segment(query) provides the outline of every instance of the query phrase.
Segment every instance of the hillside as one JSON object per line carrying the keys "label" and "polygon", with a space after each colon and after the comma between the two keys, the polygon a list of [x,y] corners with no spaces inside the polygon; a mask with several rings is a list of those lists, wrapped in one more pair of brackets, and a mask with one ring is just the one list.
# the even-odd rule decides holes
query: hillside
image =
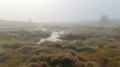
{"label": "hillside", "polygon": [[29,22],[19,21],[14,21],[4,20],[0,20],[0,30],[28,30],[36,28],[38,24],[36,23]]}

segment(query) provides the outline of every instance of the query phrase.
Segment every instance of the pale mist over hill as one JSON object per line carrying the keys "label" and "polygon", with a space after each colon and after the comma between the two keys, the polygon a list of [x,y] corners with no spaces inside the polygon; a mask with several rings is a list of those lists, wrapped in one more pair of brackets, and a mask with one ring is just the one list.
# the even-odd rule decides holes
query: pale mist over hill
{"label": "pale mist over hill", "polygon": [[[0,0],[0,29],[20,29],[24,30],[25,29],[37,29],[41,26],[48,26],[48,27],[53,25],[57,28],[60,24],[62,26],[79,25],[96,26],[119,26],[120,24],[120,13],[119,15],[120,10],[118,6],[120,6],[119,3],[120,1],[118,0],[112,1],[114,0]],[[55,26],[55,25],[59,25],[58,26]]]}
{"label": "pale mist over hill", "polygon": [[79,21],[94,21],[99,20],[100,16],[105,15],[109,16],[111,18],[109,19],[119,20],[120,18],[120,11],[119,6],[120,6],[119,2],[120,2],[119,0],[0,0],[0,19],[10,20],[17,21],[25,21],[29,19],[33,20],[35,22],[39,22],[39,23],[43,22],[50,23],[54,22],[56,23],[67,22],[71,22],[71,23],[75,22],[84,23]]}

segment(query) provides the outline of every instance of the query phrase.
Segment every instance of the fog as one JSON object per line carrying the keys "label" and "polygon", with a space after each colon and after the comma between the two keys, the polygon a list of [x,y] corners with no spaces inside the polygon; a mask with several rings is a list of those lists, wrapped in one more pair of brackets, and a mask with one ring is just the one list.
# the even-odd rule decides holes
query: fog
{"label": "fog", "polygon": [[120,6],[119,8],[120,4],[119,5],[120,1],[120,0],[0,0],[0,19],[10,20],[14,20],[27,21],[29,19],[33,20],[35,22],[75,22],[83,20],[95,20],[99,19],[100,16],[104,14],[110,16],[111,19],[119,19],[120,17]]}

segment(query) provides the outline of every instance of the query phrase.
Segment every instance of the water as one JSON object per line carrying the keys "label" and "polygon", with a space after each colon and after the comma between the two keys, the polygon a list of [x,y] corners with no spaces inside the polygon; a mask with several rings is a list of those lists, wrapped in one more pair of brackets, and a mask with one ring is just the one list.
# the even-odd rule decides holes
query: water
{"label": "water", "polygon": [[42,26],[38,26],[38,29],[44,32],[48,31],[46,30],[48,29]]}
{"label": "water", "polygon": [[50,37],[46,38],[39,39],[41,40],[36,44],[40,44],[46,41],[57,42],[61,42],[63,40],[59,39],[60,37],[60,35],[64,34],[64,31],[60,31],[58,32],[52,32]]}
{"label": "water", "polygon": [[41,28],[41,32],[42,31],[46,32],[48,30],[45,28]]}

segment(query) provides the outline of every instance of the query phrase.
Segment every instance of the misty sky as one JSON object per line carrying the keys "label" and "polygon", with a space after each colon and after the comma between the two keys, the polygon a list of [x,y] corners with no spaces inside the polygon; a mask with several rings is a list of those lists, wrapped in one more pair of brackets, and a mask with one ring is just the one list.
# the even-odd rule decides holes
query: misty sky
{"label": "misty sky", "polygon": [[68,22],[84,20],[92,20],[99,19],[100,16],[104,14],[109,16],[111,17],[109,18],[120,19],[120,0],[0,0],[0,19],[16,20],[27,21],[29,19],[31,19],[36,22]]}

